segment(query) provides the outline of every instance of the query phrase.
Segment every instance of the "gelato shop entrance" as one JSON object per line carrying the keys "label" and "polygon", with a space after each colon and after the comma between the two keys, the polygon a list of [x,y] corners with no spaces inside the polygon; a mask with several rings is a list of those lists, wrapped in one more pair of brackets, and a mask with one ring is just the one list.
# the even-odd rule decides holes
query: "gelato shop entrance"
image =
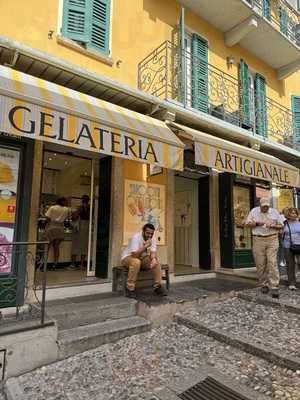
{"label": "gelato shop entrance", "polygon": [[94,195],[99,191],[96,182],[98,182],[99,160],[90,159],[67,153],[62,153],[44,150],[39,216],[38,221],[38,241],[48,240],[50,244],[48,259],[48,285],[53,285],[65,283],[73,283],[94,280],[95,276],[97,225],[97,218],[93,218],[98,212],[98,197]]}

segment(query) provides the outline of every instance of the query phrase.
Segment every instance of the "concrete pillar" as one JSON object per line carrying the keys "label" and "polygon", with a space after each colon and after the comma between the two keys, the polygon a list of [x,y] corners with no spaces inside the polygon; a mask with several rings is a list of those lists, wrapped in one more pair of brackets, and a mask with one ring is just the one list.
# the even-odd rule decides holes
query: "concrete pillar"
{"label": "concrete pillar", "polygon": [[210,177],[209,194],[210,219],[210,239],[211,261],[211,269],[214,270],[219,269],[221,265],[220,256],[220,234],[219,203],[219,181],[217,172],[211,171]]}
{"label": "concrete pillar", "polygon": [[[32,185],[30,205],[29,225],[28,232],[28,242],[36,242],[38,239],[37,233],[38,229],[38,220],[40,203],[41,181],[42,172],[43,152],[43,143],[35,140],[34,151],[34,159],[33,168]],[[27,284],[28,288],[27,297],[24,301],[31,303],[36,301],[34,293],[35,264],[34,260],[36,252],[36,246],[29,246],[28,250],[29,250],[34,257],[28,257],[27,262]]]}

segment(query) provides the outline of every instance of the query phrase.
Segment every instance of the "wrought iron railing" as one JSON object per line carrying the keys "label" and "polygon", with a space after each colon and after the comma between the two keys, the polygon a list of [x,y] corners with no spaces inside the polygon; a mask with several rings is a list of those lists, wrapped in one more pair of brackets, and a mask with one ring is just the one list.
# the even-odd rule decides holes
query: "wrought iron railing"
{"label": "wrought iron railing", "polygon": [[[165,99],[171,100],[206,113],[230,123],[250,130],[258,134],[262,134],[258,128],[261,124],[262,119],[267,120],[265,124],[266,131],[263,135],[273,140],[291,147],[297,146],[293,139],[293,116],[291,110],[267,97],[265,107],[259,111],[255,105],[255,93],[249,93],[249,101],[253,103],[249,108],[251,114],[246,124],[242,114],[240,85],[239,80],[210,64],[203,64],[202,60],[191,56],[190,52],[184,51],[181,56],[177,46],[166,40],[138,65],[138,88],[152,95]],[[203,70],[203,66],[207,74],[206,79],[200,80],[200,86],[196,92],[193,70]],[[206,101],[201,102],[201,94],[207,97]]]}
{"label": "wrought iron railing", "polygon": [[270,8],[264,6],[263,0],[247,0],[248,3],[258,12],[268,20],[270,21],[270,23],[280,31],[298,46],[300,47],[300,14],[285,0],[271,0],[270,4]]}
{"label": "wrought iron railing", "polygon": [[[24,320],[31,320],[38,321],[42,326],[45,322],[45,308],[46,292],[47,272],[48,242],[8,242],[0,244],[0,324]],[[37,270],[42,274],[41,284],[38,289],[41,289],[41,296],[37,296],[37,285],[35,280],[28,280],[29,271],[32,271],[32,276],[36,276],[33,271]],[[28,292],[30,288],[35,296],[35,301],[28,302]],[[6,312],[3,309],[11,308],[14,307],[14,313]]]}

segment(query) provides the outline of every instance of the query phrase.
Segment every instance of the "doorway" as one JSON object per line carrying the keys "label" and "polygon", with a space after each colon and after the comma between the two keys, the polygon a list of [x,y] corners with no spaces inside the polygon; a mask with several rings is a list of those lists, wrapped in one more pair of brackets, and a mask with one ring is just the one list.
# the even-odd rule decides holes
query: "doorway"
{"label": "doorway", "polygon": [[[82,157],[68,153],[61,153],[50,150],[44,151],[38,226],[38,241],[48,240],[47,231],[47,221],[46,214],[50,207],[54,205],[58,199],[63,197],[67,200],[68,214],[64,221],[64,236],[59,246],[59,255],[58,262],[54,264],[53,247],[50,248],[48,258],[48,273],[47,280],[49,286],[64,284],[77,284],[81,282],[91,282],[95,281],[96,261],[96,249],[98,229],[97,218],[92,217],[98,214],[98,197],[99,165],[99,160]],[[83,204],[88,199],[88,204],[84,209]],[[37,271],[37,281],[39,281],[39,271]]]}
{"label": "doorway", "polygon": [[[205,260],[210,257],[209,221],[209,217],[208,202],[209,197],[208,188],[205,194],[203,184],[209,181],[209,177],[205,176],[199,177],[200,174],[185,172],[182,174],[178,174],[175,178],[175,275],[184,275],[197,274],[205,271],[208,266]],[[205,198],[205,205],[203,202]]]}

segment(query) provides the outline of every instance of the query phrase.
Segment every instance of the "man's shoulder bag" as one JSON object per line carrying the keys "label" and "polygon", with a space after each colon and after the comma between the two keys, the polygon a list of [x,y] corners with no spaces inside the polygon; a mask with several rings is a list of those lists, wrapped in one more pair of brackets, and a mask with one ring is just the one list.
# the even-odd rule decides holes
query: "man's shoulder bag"
{"label": "man's shoulder bag", "polygon": [[300,244],[296,244],[292,242],[292,238],[290,226],[288,222],[289,221],[286,221],[286,225],[287,225],[289,231],[290,241],[290,250],[293,254],[298,255],[300,254]]}

